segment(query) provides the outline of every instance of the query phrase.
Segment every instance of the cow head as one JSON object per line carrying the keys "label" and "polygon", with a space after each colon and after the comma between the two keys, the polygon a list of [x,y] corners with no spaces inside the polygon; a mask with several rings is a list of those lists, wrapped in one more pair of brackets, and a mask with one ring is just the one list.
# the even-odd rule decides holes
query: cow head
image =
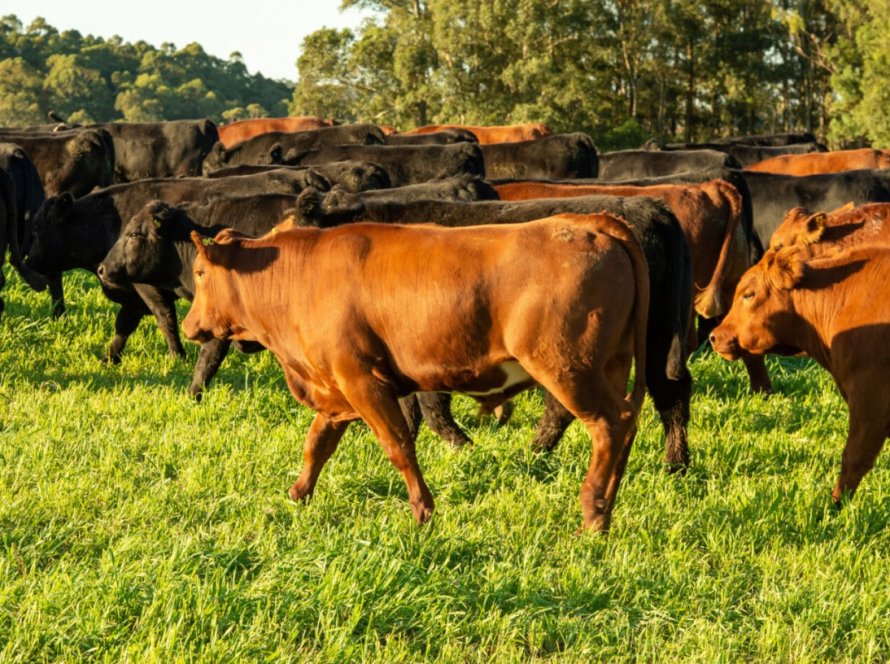
{"label": "cow head", "polygon": [[795,245],[776,250],[769,250],[760,261],[743,275],[737,286],[731,309],[721,324],[713,330],[709,338],[714,350],[729,360],[738,359],[743,351],[757,355],[773,352],[789,354],[798,352],[788,323],[795,316],[790,292],[801,283],[806,273],[809,248],[803,245]]}
{"label": "cow head", "polygon": [[70,265],[67,258],[69,251],[68,237],[72,230],[74,214],[74,196],[70,193],[66,192],[59,195],[47,198],[36,212],[32,220],[32,233],[25,265],[30,269],[43,274],[71,269],[78,265]]}
{"label": "cow head", "polygon": [[814,214],[802,207],[794,207],[786,213],[782,223],[773,234],[770,240],[770,248],[775,250],[794,245],[808,245],[816,243],[822,238],[826,225],[827,215],[822,212]]}
{"label": "cow head", "polygon": [[231,269],[235,255],[245,237],[228,229],[222,231],[213,239],[201,235],[193,231],[190,238],[197,249],[197,255],[193,264],[194,294],[192,305],[182,324],[183,332],[187,338],[198,343],[205,343],[213,339],[231,339],[237,331],[232,321],[233,314],[237,309],[239,297],[236,291]]}
{"label": "cow head", "polygon": [[97,269],[97,274],[105,285],[121,287],[134,283],[143,283],[173,289],[181,285],[179,277],[182,272],[182,259],[177,249],[177,242],[187,241],[188,235],[185,229],[190,223],[183,208],[172,207],[159,200],[154,200],[148,204],[133,217],[125,223],[117,240]]}
{"label": "cow head", "polygon": [[214,171],[219,170],[225,167],[228,161],[228,156],[226,148],[224,144],[220,142],[216,142],[211,149],[205,158],[202,164],[202,174],[206,176]]}

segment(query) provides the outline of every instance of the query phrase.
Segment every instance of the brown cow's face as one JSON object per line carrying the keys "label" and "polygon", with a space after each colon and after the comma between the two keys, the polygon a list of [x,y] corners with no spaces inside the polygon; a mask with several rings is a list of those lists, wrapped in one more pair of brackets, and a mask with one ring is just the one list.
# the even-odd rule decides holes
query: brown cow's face
{"label": "brown cow's face", "polygon": [[227,269],[215,263],[212,255],[214,251],[212,241],[193,232],[191,236],[193,241],[198,249],[198,253],[193,265],[193,273],[195,290],[192,305],[182,324],[182,331],[188,339],[200,343],[205,343],[213,339],[229,339],[232,334],[231,325],[223,313],[231,298],[226,295],[231,286]]}
{"label": "brown cow's face", "polygon": [[747,271],[738,284],[731,309],[722,323],[714,329],[709,338],[715,351],[730,360],[738,359],[743,351],[760,356],[770,351],[793,352],[793,342],[787,333],[788,322],[793,313],[791,290],[803,279],[805,250],[801,247],[794,246],[778,251],[770,250],[759,263]]}

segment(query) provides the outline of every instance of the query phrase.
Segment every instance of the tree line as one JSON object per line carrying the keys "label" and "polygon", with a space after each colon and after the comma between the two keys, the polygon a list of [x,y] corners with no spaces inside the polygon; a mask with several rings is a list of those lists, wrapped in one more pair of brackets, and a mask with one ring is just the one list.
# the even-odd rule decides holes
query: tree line
{"label": "tree line", "polygon": [[345,121],[369,121],[405,128],[431,123],[498,124],[541,120],[557,131],[584,131],[591,135],[600,149],[635,147],[647,140],[695,142],[726,135],[809,130],[836,148],[867,145],[890,148],[890,44],[890,3],[863,0],[448,0],[343,0],[340,7],[372,10],[358,30],[321,29],[305,37],[297,64],[297,85],[249,74],[238,52],[224,60],[207,54],[197,42],[177,50],[172,44],[152,45],[58,31],[40,18],[25,28],[13,14],[0,20],[0,125],[41,124],[50,108],[71,121],[142,121],[204,117],[222,121],[271,115],[319,115]]}
{"label": "tree line", "polygon": [[306,37],[298,64],[299,76],[292,107],[304,113],[391,124],[402,127],[445,122],[478,124],[544,121],[557,131],[587,131],[601,149],[637,146],[646,140],[695,142],[726,135],[808,130],[837,147],[868,144],[890,147],[886,80],[890,74],[890,3],[865,0],[526,0],[479,2],[472,0],[343,0],[341,7],[371,9],[375,14],[356,31],[323,29]]}

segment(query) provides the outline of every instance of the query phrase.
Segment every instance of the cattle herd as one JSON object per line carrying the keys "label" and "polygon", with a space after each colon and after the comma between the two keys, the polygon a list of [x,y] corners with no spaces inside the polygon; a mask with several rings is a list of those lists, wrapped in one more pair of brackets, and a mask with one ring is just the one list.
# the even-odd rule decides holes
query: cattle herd
{"label": "cattle herd", "polygon": [[217,128],[210,120],[70,126],[60,123],[0,130],[0,247],[30,288],[49,291],[53,316],[65,313],[62,273],[79,267],[98,275],[104,294],[119,306],[105,360],[117,364],[129,337],[146,314],[154,316],[172,355],[184,355],[175,306],[180,297],[193,303],[181,326],[186,337],[202,345],[188,392],[200,400],[233,343],[241,352],[273,351],[294,397],[317,412],[305,440],[303,468],[289,495],[296,500],[311,496],[322,468],[353,419],[365,420],[406,482],[413,515],[422,524],[433,514],[433,499],[416,459],[415,441],[421,418],[440,436],[458,447],[471,440],[451,416],[449,394],[458,391],[478,399],[483,410],[509,418],[509,397],[536,384],[544,390],[545,408],[532,444],[538,450],[552,450],[573,418],[582,420],[592,440],[592,459],[580,493],[584,527],[607,531],[646,390],[664,424],[666,469],[682,472],[690,462],[687,434],[692,386],[686,358],[706,338],[726,359],[743,359],[754,391],[771,392],[764,354],[808,354],[831,373],[849,407],[849,434],[833,499],[840,504],[872,466],[890,430],[884,341],[890,324],[890,152],[871,149],[828,151],[808,133],[747,136],[697,144],[646,145],[642,149],[598,154],[589,136],[579,133],[555,135],[543,124],[491,127],[436,125],[403,132],[372,124],[341,125],[309,117],[241,121]]}

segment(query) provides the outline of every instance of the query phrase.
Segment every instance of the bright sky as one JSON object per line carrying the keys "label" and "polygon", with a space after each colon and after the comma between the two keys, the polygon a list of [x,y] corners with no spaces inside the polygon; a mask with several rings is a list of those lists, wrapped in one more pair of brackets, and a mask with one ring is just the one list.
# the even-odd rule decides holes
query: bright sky
{"label": "bright sky", "polygon": [[142,40],[155,46],[167,41],[180,48],[191,42],[199,42],[209,54],[226,59],[234,51],[240,52],[250,73],[259,71],[268,77],[293,81],[297,78],[296,62],[303,37],[321,27],[356,28],[369,13],[351,9],[341,14],[338,10],[341,0],[219,0],[215,2],[204,0],[88,0],[84,3],[73,0],[1,0],[0,15],[15,14],[26,26],[39,15],[59,31],[74,29],[85,35],[90,34],[106,38],[117,35],[130,42]]}

